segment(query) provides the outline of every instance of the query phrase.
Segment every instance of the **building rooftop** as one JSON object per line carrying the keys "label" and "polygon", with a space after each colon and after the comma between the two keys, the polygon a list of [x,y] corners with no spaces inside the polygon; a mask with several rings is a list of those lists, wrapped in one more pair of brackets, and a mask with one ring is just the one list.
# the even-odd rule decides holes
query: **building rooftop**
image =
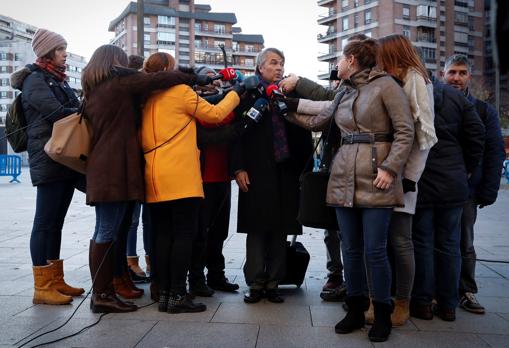
{"label": "building rooftop", "polygon": [[260,44],[264,44],[264,40],[263,35],[256,34],[250,35],[252,34],[233,34],[233,40],[239,42],[256,43]]}
{"label": "building rooftop", "polygon": [[[209,20],[217,22],[229,23],[233,24],[237,23],[236,15],[232,13],[198,12],[193,13],[187,12],[181,12],[169,7],[150,3],[145,3],[144,10],[145,15],[160,15],[178,17],[203,20]],[[129,14],[137,14],[137,2],[130,2],[121,14],[116,18],[110,22],[109,31],[114,31],[115,26],[125,17]],[[200,6],[199,11],[204,11],[205,7]],[[207,4],[202,6],[208,6]]]}

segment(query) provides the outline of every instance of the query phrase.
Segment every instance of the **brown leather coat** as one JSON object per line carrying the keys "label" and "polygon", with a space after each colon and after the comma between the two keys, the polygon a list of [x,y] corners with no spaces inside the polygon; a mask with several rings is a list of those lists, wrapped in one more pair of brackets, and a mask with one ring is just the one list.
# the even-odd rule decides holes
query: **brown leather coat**
{"label": "brown leather coat", "polygon": [[[317,130],[321,129],[333,115],[343,137],[352,134],[368,133],[373,134],[393,134],[393,142],[386,142],[343,144],[334,157],[327,192],[326,200],[328,205],[342,207],[388,207],[403,206],[403,193],[401,181],[401,172],[410,152],[414,137],[414,124],[406,95],[394,79],[379,71],[367,69],[354,74],[345,84],[346,92],[335,111],[331,109],[333,102],[318,102],[301,99],[299,102],[298,113],[290,115],[290,120],[308,129]],[[377,168],[382,168],[396,175],[394,182],[388,190],[381,190],[375,187],[373,182],[377,175]],[[321,109],[320,113],[316,116],[317,109]]]}

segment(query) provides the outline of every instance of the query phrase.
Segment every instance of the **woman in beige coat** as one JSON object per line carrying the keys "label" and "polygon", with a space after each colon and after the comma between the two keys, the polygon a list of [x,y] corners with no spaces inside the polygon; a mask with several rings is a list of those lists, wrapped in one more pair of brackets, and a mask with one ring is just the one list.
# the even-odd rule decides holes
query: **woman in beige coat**
{"label": "woman in beige coat", "polygon": [[414,140],[414,128],[408,101],[402,89],[393,78],[375,69],[378,45],[372,39],[347,43],[338,64],[338,77],[344,80],[346,91],[332,102],[318,102],[306,100],[299,100],[296,114],[290,116],[293,121],[308,129],[321,130],[332,116],[341,131],[342,143],[333,160],[326,198],[327,204],[335,207],[340,229],[348,296],[346,301],[350,310],[345,318],[336,325],[335,331],[342,334],[351,332],[364,326],[367,300],[366,269],[373,282],[372,294],[375,311],[375,322],[368,335],[371,341],[385,341],[390,334],[391,324],[392,301],[390,295],[391,273],[386,251],[388,230],[393,208],[404,205],[401,174]]}

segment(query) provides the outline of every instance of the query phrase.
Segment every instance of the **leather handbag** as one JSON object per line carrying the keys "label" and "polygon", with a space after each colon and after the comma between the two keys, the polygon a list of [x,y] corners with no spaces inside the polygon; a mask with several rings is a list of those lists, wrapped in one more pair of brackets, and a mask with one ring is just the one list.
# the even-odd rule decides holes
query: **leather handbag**
{"label": "leather handbag", "polygon": [[330,174],[329,172],[307,172],[301,176],[299,209],[297,219],[302,225],[309,227],[332,230],[338,230],[339,228],[334,208],[326,205],[326,195],[328,182]]}
{"label": "leather handbag", "polygon": [[44,148],[45,151],[51,159],[72,169],[83,174],[86,174],[86,162],[90,149],[90,145],[92,133],[88,121],[83,115],[83,113],[74,113],[55,122],[54,121],[51,137],[46,144]]}

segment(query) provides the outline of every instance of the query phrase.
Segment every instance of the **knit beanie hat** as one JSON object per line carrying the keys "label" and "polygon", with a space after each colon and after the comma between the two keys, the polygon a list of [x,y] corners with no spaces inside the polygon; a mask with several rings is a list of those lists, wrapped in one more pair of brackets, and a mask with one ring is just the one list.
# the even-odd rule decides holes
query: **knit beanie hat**
{"label": "knit beanie hat", "polygon": [[50,52],[54,49],[60,46],[67,45],[66,41],[61,35],[43,28],[39,28],[35,33],[32,40],[32,47],[34,52],[38,58],[42,57]]}
{"label": "knit beanie hat", "polygon": [[210,73],[215,75],[216,73],[217,72],[213,69],[207,66],[202,66],[198,68],[195,68],[195,73],[198,75],[206,75]]}

